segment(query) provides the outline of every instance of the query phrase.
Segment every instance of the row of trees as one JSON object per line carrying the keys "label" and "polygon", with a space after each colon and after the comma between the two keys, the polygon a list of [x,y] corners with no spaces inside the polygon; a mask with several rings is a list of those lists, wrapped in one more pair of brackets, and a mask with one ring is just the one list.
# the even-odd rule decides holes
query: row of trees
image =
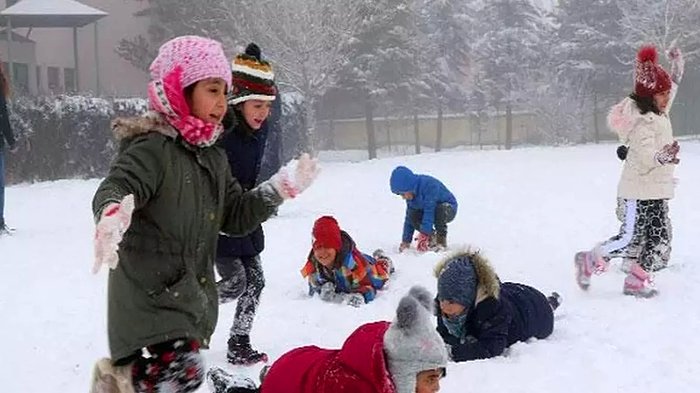
{"label": "row of trees", "polygon": [[218,38],[232,52],[251,41],[259,43],[265,56],[275,63],[281,88],[301,93],[306,103],[307,145],[320,136],[315,134],[317,119],[337,115],[350,116],[365,115],[370,157],[377,156],[372,117],[379,115],[415,116],[437,112],[438,126],[436,146],[440,146],[442,113],[477,113],[477,119],[494,110],[506,113],[505,147],[509,149],[512,136],[511,114],[515,110],[534,111],[544,119],[541,131],[550,142],[580,141],[590,129],[594,129],[594,139],[600,137],[598,114],[631,86],[632,63],[636,49],[641,43],[652,42],[663,51],[674,45],[680,45],[691,62],[700,52],[700,0],[661,0],[649,2],[634,0],[560,0],[552,10],[535,7],[530,0],[253,0],[125,0],[148,3],[140,16],[151,18],[148,35],[124,39],[118,49],[121,56],[145,70],[161,43],[174,35],[197,34]]}

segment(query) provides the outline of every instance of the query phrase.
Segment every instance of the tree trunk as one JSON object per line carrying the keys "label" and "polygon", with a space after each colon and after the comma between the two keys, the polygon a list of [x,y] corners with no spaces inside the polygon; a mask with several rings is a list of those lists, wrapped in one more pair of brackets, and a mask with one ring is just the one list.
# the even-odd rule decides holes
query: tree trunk
{"label": "tree trunk", "polygon": [[415,144],[415,154],[420,154],[421,152],[420,133],[418,116],[416,112],[414,112],[413,119],[414,126]]}
{"label": "tree trunk", "polygon": [[506,128],[505,145],[505,149],[508,150],[512,149],[513,130],[512,105],[509,102],[506,106]]}
{"label": "tree trunk", "polygon": [[593,99],[593,110],[594,132],[594,140],[597,145],[600,141],[600,133],[598,121],[598,103],[597,94],[594,90]]}
{"label": "tree trunk", "polygon": [[442,147],[443,127],[443,116],[442,103],[438,103],[437,114],[437,131],[435,148],[435,152],[440,152]]}
{"label": "tree trunk", "polygon": [[373,159],[377,158],[377,150],[376,139],[373,120],[373,103],[370,97],[367,96],[365,106],[366,129],[367,133],[368,149],[369,159]]}

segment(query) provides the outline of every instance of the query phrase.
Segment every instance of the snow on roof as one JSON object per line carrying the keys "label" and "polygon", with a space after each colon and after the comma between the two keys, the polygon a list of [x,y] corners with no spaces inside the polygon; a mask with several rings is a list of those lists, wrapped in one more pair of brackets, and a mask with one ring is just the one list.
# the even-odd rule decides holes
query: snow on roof
{"label": "snow on roof", "polygon": [[94,22],[108,15],[108,13],[73,0],[20,0],[19,2],[1,11],[0,12],[0,23],[7,25],[8,18],[14,27],[81,27]]}
{"label": "snow on roof", "polygon": [[35,16],[44,15],[81,15],[104,16],[109,15],[105,12],[73,0],[20,0],[20,1],[0,12],[0,15],[8,16],[31,15]]}

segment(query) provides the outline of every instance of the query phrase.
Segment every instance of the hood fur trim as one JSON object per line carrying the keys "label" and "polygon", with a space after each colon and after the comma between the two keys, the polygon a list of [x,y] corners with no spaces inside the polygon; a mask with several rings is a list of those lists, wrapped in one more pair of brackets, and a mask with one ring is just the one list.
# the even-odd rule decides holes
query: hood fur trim
{"label": "hood fur trim", "polygon": [[458,251],[441,260],[435,267],[434,272],[436,279],[440,276],[451,260],[462,257],[466,257],[470,259],[477,275],[478,280],[476,300],[476,304],[489,297],[499,298],[500,292],[500,281],[487,259],[481,255],[480,251],[469,248],[465,250]]}
{"label": "hood fur trim", "polygon": [[653,113],[641,114],[634,100],[629,97],[627,97],[620,102],[612,107],[607,116],[607,123],[609,128],[618,135],[620,142],[627,144],[629,139],[630,134],[640,120],[643,120],[647,122],[652,122],[654,114]]}
{"label": "hood fur trim", "polygon": [[112,121],[111,128],[117,140],[123,140],[132,138],[136,136],[146,134],[150,132],[157,132],[174,139],[178,137],[178,132],[171,126],[167,123],[163,116],[156,112],[150,111],[139,117],[118,118]]}

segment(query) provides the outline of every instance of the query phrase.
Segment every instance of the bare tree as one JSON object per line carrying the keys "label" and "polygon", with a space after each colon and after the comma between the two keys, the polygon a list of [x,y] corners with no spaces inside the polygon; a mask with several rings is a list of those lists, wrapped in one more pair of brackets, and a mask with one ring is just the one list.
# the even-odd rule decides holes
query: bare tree
{"label": "bare tree", "polygon": [[635,48],[643,43],[653,43],[662,51],[666,51],[672,47],[678,45],[682,47],[687,58],[693,58],[700,55],[700,29],[698,29],[698,21],[700,21],[700,0],[659,0],[648,2],[642,2],[635,0],[617,0],[623,15],[621,23],[626,36],[626,41]]}

